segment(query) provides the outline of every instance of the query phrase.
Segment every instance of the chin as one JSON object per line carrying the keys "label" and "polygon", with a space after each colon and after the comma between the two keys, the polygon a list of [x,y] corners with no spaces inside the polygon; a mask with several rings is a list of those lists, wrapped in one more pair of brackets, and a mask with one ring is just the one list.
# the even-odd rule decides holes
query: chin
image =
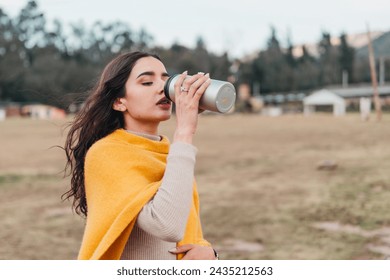
{"label": "chin", "polygon": [[171,114],[168,115],[161,118],[161,121],[165,121],[170,119],[171,118]]}
{"label": "chin", "polygon": [[149,119],[149,120],[158,122],[165,121],[170,119],[172,114],[170,113],[172,112],[166,112],[162,113],[156,114],[152,117],[152,115]]}
{"label": "chin", "polygon": [[162,117],[161,115],[162,120],[169,120],[171,118],[172,112],[170,109],[169,111],[165,111],[162,115]]}

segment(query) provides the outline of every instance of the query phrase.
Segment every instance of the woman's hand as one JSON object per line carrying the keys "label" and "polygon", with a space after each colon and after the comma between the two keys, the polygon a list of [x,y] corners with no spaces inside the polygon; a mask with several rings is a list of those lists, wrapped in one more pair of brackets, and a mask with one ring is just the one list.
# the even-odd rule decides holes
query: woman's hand
{"label": "woman's hand", "polygon": [[174,86],[175,92],[175,96],[176,114],[177,124],[174,136],[174,141],[180,141],[190,143],[192,143],[192,139],[197,127],[199,108],[199,101],[205,91],[210,84],[209,74],[204,75],[203,73],[199,73],[187,79],[187,71],[186,71],[180,75]]}
{"label": "woman's hand", "polygon": [[186,255],[181,259],[184,260],[216,260],[215,254],[213,248],[205,246],[203,246],[192,244],[187,244],[180,246],[168,251],[174,254],[184,253]]}

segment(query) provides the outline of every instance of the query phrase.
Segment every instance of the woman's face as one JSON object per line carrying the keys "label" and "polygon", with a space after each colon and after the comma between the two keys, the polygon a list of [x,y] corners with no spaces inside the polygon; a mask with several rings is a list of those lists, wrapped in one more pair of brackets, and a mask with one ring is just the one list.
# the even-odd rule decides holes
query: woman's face
{"label": "woman's face", "polygon": [[164,65],[161,61],[153,57],[145,57],[138,60],[134,66],[128,79],[125,85],[125,97],[121,99],[122,103],[126,108],[124,115],[125,129],[144,130],[145,126],[155,126],[159,124],[159,122],[169,119],[171,115],[172,105],[170,101],[166,99],[163,89],[166,81],[169,77]]}

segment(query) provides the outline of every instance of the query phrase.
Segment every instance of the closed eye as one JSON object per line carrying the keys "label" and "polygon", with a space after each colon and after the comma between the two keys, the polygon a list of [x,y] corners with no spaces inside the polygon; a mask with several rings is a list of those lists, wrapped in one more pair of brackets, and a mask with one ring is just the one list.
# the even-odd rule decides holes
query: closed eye
{"label": "closed eye", "polygon": [[152,82],[145,82],[143,83],[142,84],[142,85],[149,86],[150,86],[154,83]]}

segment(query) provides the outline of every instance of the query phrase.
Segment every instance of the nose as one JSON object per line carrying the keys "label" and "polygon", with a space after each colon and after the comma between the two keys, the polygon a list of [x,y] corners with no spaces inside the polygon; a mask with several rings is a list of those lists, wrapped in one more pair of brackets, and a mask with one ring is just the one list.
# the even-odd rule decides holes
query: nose
{"label": "nose", "polygon": [[160,95],[162,93],[164,93],[165,80],[161,79],[158,86],[159,91]]}

